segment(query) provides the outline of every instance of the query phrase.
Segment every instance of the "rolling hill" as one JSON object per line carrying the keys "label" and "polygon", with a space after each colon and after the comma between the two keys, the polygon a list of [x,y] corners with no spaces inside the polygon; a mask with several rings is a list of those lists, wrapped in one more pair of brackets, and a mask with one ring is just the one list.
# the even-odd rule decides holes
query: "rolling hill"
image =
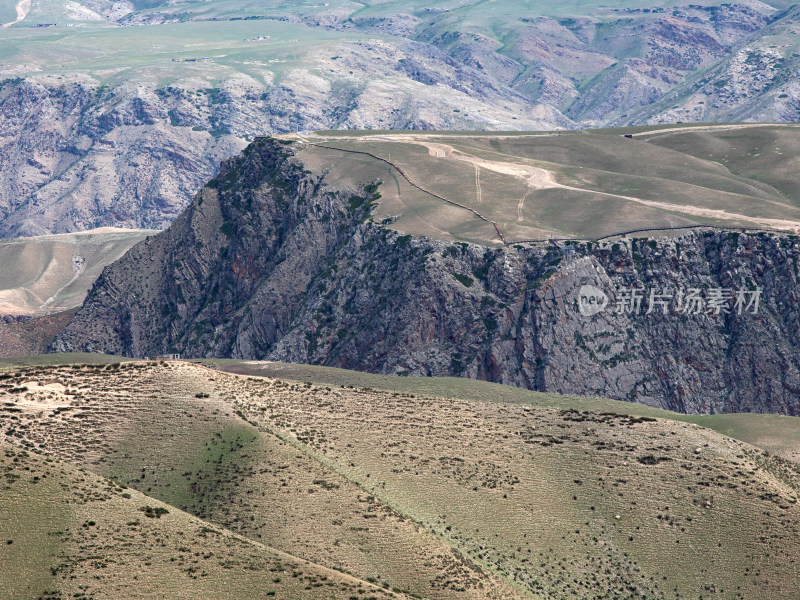
{"label": "rolling hill", "polygon": [[[220,565],[228,578],[248,572],[241,589],[258,582],[264,570],[248,571],[249,560],[275,561],[275,548],[286,562],[299,560],[311,586],[327,582],[334,598],[344,570],[399,597],[401,588],[422,597],[619,598],[753,597],[791,598],[796,577],[799,467],[760,449],[664,412],[656,419],[628,404],[531,394],[517,402],[472,400],[407,391],[405,378],[384,379],[384,390],[361,386],[361,375],[330,371],[348,384],[315,383],[320,370],[304,369],[304,381],[232,375],[185,363],[132,362],[120,364],[37,366],[3,372],[1,427],[4,431],[5,499],[42,494],[77,495],[69,507],[74,525],[50,536],[19,521],[6,522],[2,535],[14,541],[1,551],[39,552],[30,570],[47,589],[117,597],[111,582],[124,565],[147,552],[137,584],[142,587],[169,575],[195,589],[213,589]],[[78,541],[77,550],[61,550],[59,566],[50,571],[59,535]],[[104,561],[79,559],[102,544],[116,549]],[[125,522],[137,532],[124,551],[115,540]],[[364,583],[348,580],[362,594],[380,595]],[[160,519],[148,517],[146,507],[167,509]],[[294,584],[292,576],[279,574],[280,586]],[[33,510],[25,510],[26,519],[41,520]],[[266,588],[298,593],[272,584]]]}
{"label": "rolling hill", "polygon": [[[412,377],[373,374],[312,365],[274,362],[247,361],[226,359],[202,359],[201,364],[227,372],[247,376],[265,377],[300,382],[313,381],[319,385],[354,386],[407,394],[443,397],[457,397],[464,400],[529,405],[565,410],[587,410],[639,417],[659,418],[692,423],[759,447],[785,459],[800,463],[800,429],[797,417],[765,414],[687,415],[638,404],[603,399],[545,394],[493,383],[462,378]],[[78,361],[78,356],[53,354],[42,358],[45,364]],[[83,355],[84,359],[97,359],[97,355]],[[19,365],[37,363],[20,361]]]}
{"label": "rolling hill", "polygon": [[131,247],[157,231],[139,230],[115,230],[110,229],[67,234],[0,241],[0,262],[4,267],[0,273],[0,315],[27,316],[42,316],[75,308],[81,305],[88,290],[100,274],[104,267],[123,256]]}
{"label": "rolling hill", "polygon": [[268,596],[298,598],[404,598],[363,580],[309,563],[197,518],[124,485],[112,481],[69,463],[31,453],[4,441],[0,445],[0,468],[3,474],[0,495],[2,499],[0,531],[3,540],[0,555],[5,568],[0,576],[5,599],[21,600],[31,598],[223,598]]}

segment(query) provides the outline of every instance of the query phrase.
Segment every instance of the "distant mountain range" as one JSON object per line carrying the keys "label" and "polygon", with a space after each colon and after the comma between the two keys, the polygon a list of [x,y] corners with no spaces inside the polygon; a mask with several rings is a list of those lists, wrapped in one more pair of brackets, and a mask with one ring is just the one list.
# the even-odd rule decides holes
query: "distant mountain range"
{"label": "distant mountain range", "polygon": [[796,121],[800,116],[799,8],[786,2],[619,3],[590,8],[581,2],[441,2],[434,8],[420,2],[333,2],[311,6],[268,2],[86,2],[33,6],[23,19],[5,30],[0,49],[0,155],[0,237],[79,231],[98,227],[163,228],[172,221],[224,159],[235,154],[257,135],[312,129],[372,128],[492,130],[572,128],[706,121]]}

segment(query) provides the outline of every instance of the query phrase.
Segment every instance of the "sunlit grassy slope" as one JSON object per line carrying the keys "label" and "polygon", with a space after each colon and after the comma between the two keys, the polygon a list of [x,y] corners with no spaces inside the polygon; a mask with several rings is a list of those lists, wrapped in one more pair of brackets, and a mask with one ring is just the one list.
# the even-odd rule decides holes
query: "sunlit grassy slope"
{"label": "sunlit grassy slope", "polygon": [[[634,229],[680,228],[699,225],[776,229],[793,233],[800,229],[800,197],[792,174],[800,158],[800,130],[792,125],[702,125],[552,133],[386,132],[328,132],[288,137],[299,141],[300,158],[314,167],[331,169],[331,180],[343,185],[366,179],[383,181],[382,197],[374,218],[409,233],[489,244],[501,242],[491,222],[496,223],[507,242],[554,237],[592,239]],[[396,169],[367,155],[348,153],[342,150],[365,152],[395,164],[414,182],[426,190],[463,206],[459,207],[411,186]]]}
{"label": "sunlit grassy slope", "polygon": [[[532,406],[592,411],[661,418],[696,424],[759,447],[796,462],[800,462],[800,419],[791,416],[764,414],[687,415],[639,404],[601,398],[572,396],[536,392],[499,384],[462,378],[408,377],[375,374],[314,365],[222,359],[196,359],[190,362],[201,363],[226,372],[249,376],[270,377],[300,382],[312,382],[318,385],[351,386],[401,393],[456,398],[497,403],[527,404]],[[0,370],[77,364],[102,365],[133,361],[125,357],[87,353],[57,353],[51,354],[0,359]]]}
{"label": "sunlit grassy slope", "polygon": [[700,598],[713,589],[730,598],[791,598],[798,575],[800,469],[793,463],[696,424],[632,413],[633,405],[530,394],[479,383],[469,395],[457,380],[416,380],[274,365],[237,376],[188,363],[130,363],[119,365],[36,367],[7,372],[2,381],[0,428],[11,444],[86,468],[123,484],[163,501],[183,509],[217,526],[299,557],[373,581],[389,591],[407,589],[426,598],[501,597],[556,598]]}
{"label": "sunlit grassy slope", "polygon": [[0,314],[37,316],[67,310],[81,305],[88,290],[105,267],[125,254],[130,247],[156,232],[148,230],[115,230],[110,229],[68,234],[0,240],[0,263],[3,267],[0,271]]}
{"label": "sunlit grassy slope", "polygon": [[796,462],[800,462],[800,418],[780,415],[759,414],[687,415],[639,404],[601,398],[569,396],[536,392],[510,386],[465,378],[407,377],[374,374],[319,366],[272,362],[243,361],[230,359],[205,359],[200,362],[228,372],[245,375],[271,377],[327,385],[366,387],[400,393],[458,398],[477,401],[515,404],[571,410],[582,410],[659,418],[697,424],[717,431],[723,434],[754,445]]}
{"label": "sunlit grassy slope", "polygon": [[201,520],[138,491],[59,460],[31,453],[2,441],[0,445],[0,499],[0,553],[2,597],[9,600],[43,598],[246,598],[269,597],[298,598],[360,598],[362,593],[382,599],[391,594],[367,582],[308,563]]}

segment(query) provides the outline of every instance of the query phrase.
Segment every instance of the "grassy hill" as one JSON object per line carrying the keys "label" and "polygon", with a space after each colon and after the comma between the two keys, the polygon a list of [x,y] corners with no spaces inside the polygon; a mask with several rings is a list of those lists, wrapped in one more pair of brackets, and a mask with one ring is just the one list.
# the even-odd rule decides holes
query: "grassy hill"
{"label": "grassy hill", "polygon": [[483,402],[510,404],[544,408],[612,413],[637,417],[657,418],[696,424],[716,431],[722,434],[761,448],[784,458],[800,463],[800,418],[781,415],[761,414],[687,415],[636,403],[590,397],[567,396],[537,392],[495,383],[456,377],[406,377],[391,375],[380,375],[313,365],[219,359],[203,359],[196,362],[239,375],[269,377],[300,382],[313,382],[319,385],[352,386],[381,390],[396,393],[455,398]]}
{"label": "grassy hill", "polygon": [[[31,367],[4,372],[0,428],[16,452],[44,453],[35,459],[64,461],[105,477],[167,503],[170,518],[176,507],[236,534],[389,589],[408,590],[423,597],[642,598],[754,597],[791,598],[799,573],[795,558],[798,550],[800,469],[793,463],[705,427],[675,420],[669,412],[649,417],[648,408],[592,399],[561,399],[472,382],[379,377],[303,367],[249,365],[251,375],[233,375],[185,363],[135,363]],[[738,431],[764,432],[763,424],[739,415]],[[784,429],[789,437],[798,431],[794,421]]]}
{"label": "grassy hill", "polygon": [[4,567],[0,577],[4,599],[47,598],[246,598],[267,597],[300,598],[402,598],[367,582],[298,559],[204,521],[128,487],[62,461],[30,453],[4,441],[0,445],[0,470],[3,476],[0,486],[0,559]]}
{"label": "grassy hill", "polygon": [[[190,362],[238,375],[272,378],[304,384],[308,382],[323,386],[366,388],[396,393],[451,398],[482,402],[529,405],[533,407],[613,413],[638,417],[658,418],[695,424],[758,447],[778,456],[800,463],[800,422],[797,417],[772,414],[753,414],[689,415],[635,403],[592,397],[569,396],[536,392],[515,387],[459,377],[409,377],[376,374],[314,365],[273,362],[246,361],[235,359],[195,359]],[[42,355],[0,358],[0,370],[8,370],[71,365],[104,365],[135,361],[131,358],[91,353],[55,353]]]}
{"label": "grassy hill", "polygon": [[88,290],[106,266],[119,258],[132,246],[155,232],[146,230],[120,230],[107,229],[86,232],[5,240],[0,240],[0,264],[5,265],[0,274],[0,315],[19,315],[38,316],[59,312],[80,306]]}
{"label": "grassy hill", "polygon": [[[372,178],[383,182],[380,203],[374,218],[408,233],[487,244],[501,242],[492,222],[496,223],[507,242],[550,237],[592,239],[628,230],[690,227],[704,225],[796,231],[800,228],[800,206],[791,174],[798,159],[797,130],[793,125],[708,125],[700,126],[638,128],[552,133],[384,132],[324,132],[287,138],[309,143],[299,155],[308,165],[329,167],[337,184]],[[458,204],[449,203],[412,186],[397,170],[371,156],[344,151],[366,152],[397,165],[412,181],[430,192]]]}

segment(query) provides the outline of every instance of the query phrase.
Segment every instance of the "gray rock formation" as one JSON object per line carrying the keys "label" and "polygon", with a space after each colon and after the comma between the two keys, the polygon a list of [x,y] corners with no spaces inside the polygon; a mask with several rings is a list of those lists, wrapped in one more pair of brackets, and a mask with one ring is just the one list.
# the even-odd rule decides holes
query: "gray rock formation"
{"label": "gray rock formation", "polygon": [[[353,190],[328,186],[325,174],[307,170],[286,143],[260,138],[237,159],[230,159],[168,230],[141,243],[104,271],[73,321],[55,341],[52,349],[99,351],[139,357],[174,351],[187,355],[307,362],[374,372],[419,375],[460,375],[545,391],[618,398],[692,413],[754,411],[800,414],[800,325],[799,240],[794,237],[703,232],[671,239],[638,239],[606,244],[574,243],[563,250],[551,246],[492,248],[411,237],[370,222],[369,205],[379,192],[373,181]],[[605,310],[585,317],[579,298],[586,285],[599,289],[610,298]],[[640,312],[622,311],[625,289],[643,289]],[[678,312],[682,292],[684,309],[692,291],[704,299],[703,313]],[[665,315],[657,302],[648,315],[649,292],[674,296]],[[719,288],[732,296],[715,316],[708,303]],[[759,291],[759,308],[734,305],[738,293],[749,303]]]}
{"label": "gray rock formation", "polygon": [[[220,130],[215,130],[208,125],[223,108],[214,104],[208,94],[190,97],[182,90],[103,89],[90,82],[74,82],[51,87],[23,80],[6,80],[0,89],[0,237],[81,231],[103,226],[162,229],[184,208],[186,202],[213,173],[222,159],[241,150],[246,144],[230,119],[220,118]],[[264,126],[252,118],[253,128]]]}

